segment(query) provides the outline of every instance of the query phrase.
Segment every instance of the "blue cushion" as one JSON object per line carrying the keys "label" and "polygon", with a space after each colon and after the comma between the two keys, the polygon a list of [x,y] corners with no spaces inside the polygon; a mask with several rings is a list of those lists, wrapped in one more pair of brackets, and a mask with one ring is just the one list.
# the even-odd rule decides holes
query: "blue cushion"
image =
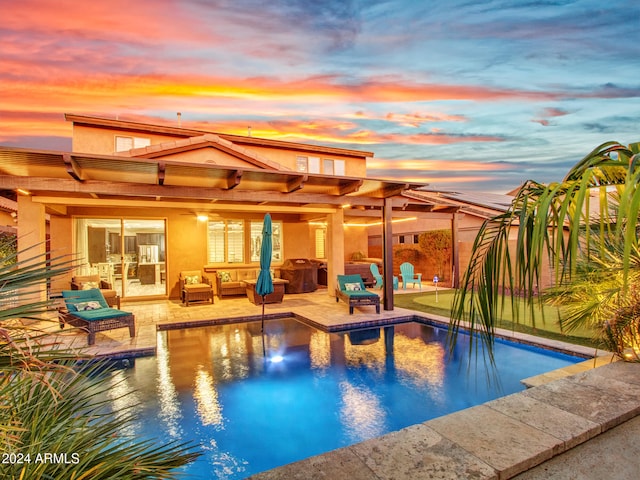
{"label": "blue cushion", "polygon": [[366,290],[350,291],[343,290],[342,293],[350,297],[377,297],[379,296],[375,293],[370,292]]}
{"label": "blue cushion", "polygon": [[78,317],[86,321],[95,321],[126,316],[131,314],[131,313],[112,308],[104,308],[95,310],[75,311],[73,312],[73,316]]}
{"label": "blue cushion", "polygon": [[[77,303],[84,303],[90,301],[98,301],[103,308],[110,308],[99,289],[93,288],[95,289],[81,290],[66,290],[61,292],[68,310],[71,312],[77,312],[78,310],[76,306]],[[101,308],[97,311],[103,310]]]}
{"label": "blue cushion", "polygon": [[[348,283],[359,283],[361,286],[361,291],[366,291],[365,286],[362,281],[362,277],[358,274],[353,274],[349,275],[338,275],[337,278],[340,290],[346,293],[347,291],[346,286],[344,286]],[[349,291],[350,294],[354,291]]]}

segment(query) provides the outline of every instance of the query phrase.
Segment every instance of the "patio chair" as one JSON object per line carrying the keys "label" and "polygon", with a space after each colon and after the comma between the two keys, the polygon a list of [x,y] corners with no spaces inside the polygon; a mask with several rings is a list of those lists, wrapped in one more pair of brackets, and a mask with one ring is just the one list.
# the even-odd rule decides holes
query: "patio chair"
{"label": "patio chair", "polygon": [[192,271],[182,271],[179,276],[181,297],[183,303],[188,307],[191,302],[206,301],[210,301],[212,305],[214,303],[213,286],[210,280],[198,270]]}
{"label": "patio chair", "polygon": [[410,262],[406,262],[400,265],[400,270],[402,278],[403,289],[406,289],[406,286],[408,283],[413,285],[418,284],[421,291],[421,279],[422,275],[421,273],[415,274],[414,271],[414,267]]}
{"label": "patio chair", "polygon": [[94,345],[97,332],[127,327],[129,327],[130,337],[135,337],[135,318],[132,313],[109,307],[99,288],[84,290],[66,290],[61,292],[66,306],[66,311],[61,312],[62,319],[60,325],[62,329],[66,323],[88,330],[88,345]]}
{"label": "patio chair", "polygon": [[120,297],[117,293],[117,291],[113,289],[112,284],[100,278],[98,274],[93,275],[73,276],[71,282],[71,290],[86,290],[95,288],[99,288],[109,307],[120,308]]}
{"label": "patio chair", "polygon": [[[384,284],[382,275],[379,272],[378,266],[373,262],[370,266],[370,270],[376,282],[374,287],[377,288],[382,289]],[[393,275],[393,289],[396,290],[398,289],[398,277]]]}
{"label": "patio chair", "polygon": [[336,303],[343,299],[349,306],[349,315],[353,314],[354,307],[373,305],[376,307],[376,313],[380,314],[380,298],[377,294],[367,291],[361,276],[357,274],[353,275],[337,275],[338,286],[336,288]]}

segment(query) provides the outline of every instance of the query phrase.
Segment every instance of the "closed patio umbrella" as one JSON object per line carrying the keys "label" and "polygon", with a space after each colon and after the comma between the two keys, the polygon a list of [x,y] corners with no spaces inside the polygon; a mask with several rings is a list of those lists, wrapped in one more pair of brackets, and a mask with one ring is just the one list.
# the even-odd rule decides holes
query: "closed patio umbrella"
{"label": "closed patio umbrella", "polygon": [[272,253],[272,223],[270,214],[268,212],[264,218],[262,234],[262,240],[260,254],[260,270],[256,285],[256,293],[262,297],[262,320],[261,329],[264,330],[264,319],[265,299],[266,295],[273,293],[274,289],[270,270]]}

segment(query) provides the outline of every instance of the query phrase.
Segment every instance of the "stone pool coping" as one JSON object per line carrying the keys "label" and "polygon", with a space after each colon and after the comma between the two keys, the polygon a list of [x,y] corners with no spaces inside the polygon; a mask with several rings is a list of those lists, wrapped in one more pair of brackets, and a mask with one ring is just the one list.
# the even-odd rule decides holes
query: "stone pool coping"
{"label": "stone pool coping", "polygon": [[[314,480],[344,478],[355,480],[389,479],[402,480],[475,478],[474,479],[508,479],[565,452],[640,414],[640,365],[622,362],[609,363],[609,358],[599,357],[596,361],[600,366],[577,373],[536,386],[529,389],[369,440],[248,477],[253,480],[297,479]],[[593,363],[594,359],[582,363]]]}

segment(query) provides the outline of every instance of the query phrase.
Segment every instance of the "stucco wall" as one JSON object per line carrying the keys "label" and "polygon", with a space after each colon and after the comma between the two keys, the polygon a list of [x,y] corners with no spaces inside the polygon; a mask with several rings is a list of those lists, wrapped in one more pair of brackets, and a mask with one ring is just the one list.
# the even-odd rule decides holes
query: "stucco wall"
{"label": "stucco wall", "polygon": [[[169,298],[179,299],[178,279],[180,271],[203,269],[207,263],[207,222],[198,221],[194,213],[177,210],[162,211],[166,217],[160,217],[157,210],[149,209],[108,209],[93,207],[75,207],[70,209],[68,216],[52,215],[50,224],[51,234],[51,249],[57,254],[65,254],[73,252],[73,217],[108,218],[127,218],[166,219],[166,276]],[[273,214],[273,221],[283,221],[283,259],[292,258],[312,258],[315,254],[315,243],[307,240],[312,236],[311,228],[306,221],[300,221],[296,215],[281,215]],[[226,213],[218,218],[261,221],[265,216],[261,213]],[[55,287],[61,289],[68,289],[72,274],[56,280]],[[249,254],[247,249],[244,264],[233,264],[234,267],[251,266],[258,266],[257,262],[249,263]]]}
{"label": "stucco wall", "polygon": [[[74,152],[110,155],[115,153],[115,136],[130,136],[150,139],[151,145],[155,145],[180,139],[173,136],[123,130],[112,130],[81,125],[74,125],[72,148]],[[328,153],[317,153],[301,150],[277,148],[243,144],[240,148],[250,150],[291,170],[296,171],[296,156],[313,156],[323,158],[345,160],[345,176],[366,177],[366,158]],[[204,162],[209,159],[220,165],[247,165],[242,161],[211,146],[164,157],[168,159],[200,163]]]}

